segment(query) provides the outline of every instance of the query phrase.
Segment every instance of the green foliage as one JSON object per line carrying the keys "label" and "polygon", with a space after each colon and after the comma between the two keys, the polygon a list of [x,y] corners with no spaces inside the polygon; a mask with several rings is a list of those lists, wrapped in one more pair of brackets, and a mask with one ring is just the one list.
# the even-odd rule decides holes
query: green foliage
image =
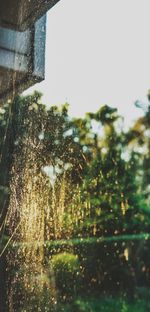
{"label": "green foliage", "polygon": [[[5,210],[4,203],[9,204],[9,189],[12,168],[17,155],[21,155],[18,159],[18,187],[17,191],[18,199],[22,183],[23,169],[26,160],[22,151],[25,145],[32,151],[36,150],[36,156],[37,170],[46,181],[45,186],[48,197],[47,204],[50,214],[49,220],[45,220],[45,231],[49,232],[49,252],[52,257],[49,265],[50,279],[53,279],[53,272],[58,292],[58,297],[61,301],[72,300],[80,291],[95,292],[105,290],[126,292],[135,288],[135,282],[133,270],[137,277],[136,281],[138,285],[149,284],[149,242],[146,241],[148,237],[141,235],[145,232],[150,235],[149,181],[150,139],[149,141],[150,106],[134,124],[132,128],[125,132],[122,121],[115,108],[104,105],[95,113],[87,113],[84,118],[70,118],[68,114],[68,104],[64,105],[60,108],[54,106],[46,110],[45,106],[41,104],[41,94],[36,92],[32,95],[25,97],[21,96],[17,97],[12,104],[12,109],[7,105],[0,112],[0,151],[1,155],[0,170],[0,211],[2,221],[5,216]],[[124,300],[86,300],[80,299],[70,308],[66,306],[66,311],[110,311],[131,312],[138,308],[136,304],[130,305]],[[141,300],[141,311],[148,311]],[[129,251],[129,261],[125,259],[126,251]],[[49,176],[44,170],[46,166],[50,171]]]}
{"label": "green foliage", "polygon": [[92,299],[86,298],[78,298],[73,304],[62,306],[59,307],[59,311],[62,312],[113,312],[133,312],[137,311],[141,312],[145,312],[149,311],[150,307],[150,303],[143,300],[137,300],[131,303],[132,302],[129,303],[126,299],[122,298],[113,298],[109,297],[107,298],[98,298],[100,299],[94,298],[90,298]]}
{"label": "green foliage", "polygon": [[79,290],[81,281],[81,273],[79,260],[78,256],[70,253],[59,253],[61,254],[54,255],[50,261],[50,270],[53,270],[56,282],[56,286],[58,290],[61,300],[71,299],[72,297],[76,295]]}
{"label": "green foliage", "polygon": [[[8,105],[6,105],[0,115],[0,125],[1,129],[0,142],[0,148],[2,152],[0,182],[0,191],[7,189],[9,194],[9,183],[11,175],[11,169],[14,160],[22,151],[23,145],[27,144],[30,135],[37,150],[39,145],[40,147],[37,153],[37,168],[47,177],[42,168],[49,167],[53,173],[50,187],[52,187],[55,180],[56,207],[61,202],[60,191],[63,179],[65,179],[65,193],[63,213],[60,226],[61,230],[58,238],[66,238],[82,236],[94,236],[147,232],[149,231],[149,216],[150,212],[148,203],[149,153],[149,140],[147,132],[149,129],[149,107],[143,117],[139,118],[128,132],[123,132],[122,118],[117,114],[117,110],[106,105],[102,106],[96,113],[87,113],[85,118],[77,118],[71,119],[68,115],[68,104],[63,105],[61,108],[54,106],[47,110],[41,103],[41,94],[35,92],[34,94],[26,97],[20,96],[15,99],[12,105],[11,113]],[[20,176],[25,160],[23,154],[19,171]],[[56,238],[55,231],[52,226],[50,229],[51,238]],[[0,200],[2,206],[7,194],[2,194]],[[52,200],[49,200],[49,205],[52,205]],[[28,132],[32,127],[32,132]],[[139,150],[142,146],[142,152]],[[5,138],[5,131],[7,134]]]}

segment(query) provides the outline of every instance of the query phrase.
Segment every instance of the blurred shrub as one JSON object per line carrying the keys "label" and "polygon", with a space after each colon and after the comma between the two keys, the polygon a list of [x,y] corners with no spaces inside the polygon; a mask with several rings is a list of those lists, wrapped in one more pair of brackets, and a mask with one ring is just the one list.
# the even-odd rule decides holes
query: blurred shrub
{"label": "blurred shrub", "polygon": [[65,299],[70,300],[79,292],[81,284],[81,279],[82,279],[81,275],[81,270],[78,256],[71,253],[67,253],[65,252],[53,256],[50,263],[51,270],[53,270],[55,278],[56,288],[58,291],[59,298],[65,301]]}
{"label": "blurred shrub", "polygon": [[107,296],[109,297],[103,296],[105,297],[98,297],[100,298],[92,297],[80,297],[76,299],[73,303],[69,304],[60,304],[57,310],[59,312],[136,312],[134,311],[142,312],[146,312],[150,311],[150,305],[149,301],[141,300],[137,299],[132,302],[129,302],[128,300],[121,297],[113,297]]}
{"label": "blurred shrub", "polygon": [[[53,260],[63,254],[70,255],[72,251],[76,255],[78,255],[78,260],[80,264],[79,276],[75,278],[80,277],[79,281],[80,285],[80,294],[85,294],[89,295],[94,293],[96,295],[104,292],[119,293],[129,295],[133,298],[138,287],[150,287],[150,259],[149,254],[150,244],[150,240],[135,240],[127,241],[123,239],[118,241],[116,236],[116,241],[114,240],[103,241],[95,239],[80,239],[61,241],[55,242],[51,242],[47,249],[47,256],[51,256]],[[127,260],[124,253],[127,248],[129,251],[129,259]]]}

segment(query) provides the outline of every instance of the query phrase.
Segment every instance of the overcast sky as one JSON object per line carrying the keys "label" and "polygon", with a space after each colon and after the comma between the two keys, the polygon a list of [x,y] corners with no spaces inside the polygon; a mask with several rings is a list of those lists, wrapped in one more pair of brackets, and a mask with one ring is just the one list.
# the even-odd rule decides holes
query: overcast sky
{"label": "overcast sky", "polygon": [[80,116],[87,111],[96,111],[102,104],[107,104],[118,108],[120,113],[124,115],[128,123],[141,113],[138,109],[134,108],[134,101],[138,99],[145,101],[147,92],[150,87],[150,0],[59,0],[61,1],[48,12],[47,24],[46,63],[46,78],[44,82],[33,87],[43,92],[44,96],[43,101],[49,106],[54,104],[59,105],[67,101],[71,106],[71,115]]}

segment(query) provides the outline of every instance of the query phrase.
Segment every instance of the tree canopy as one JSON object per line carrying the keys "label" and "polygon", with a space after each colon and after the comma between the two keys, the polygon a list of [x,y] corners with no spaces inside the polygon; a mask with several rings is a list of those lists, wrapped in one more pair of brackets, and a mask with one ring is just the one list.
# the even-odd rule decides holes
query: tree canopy
{"label": "tree canopy", "polygon": [[[116,235],[121,234],[149,232],[150,217],[149,202],[149,176],[150,142],[149,138],[150,124],[150,104],[146,109],[144,115],[136,121],[128,131],[124,131],[122,118],[118,114],[117,109],[104,105],[95,113],[87,113],[84,118],[70,118],[68,112],[68,104],[64,104],[61,108],[54,106],[48,109],[41,103],[41,94],[36,92],[30,96],[18,96],[12,104],[11,114],[8,120],[9,110],[9,105],[5,105],[4,109],[0,111],[0,130],[1,172],[0,176],[1,184],[0,189],[2,198],[11,181],[13,162],[18,158],[18,172],[20,172],[20,176],[26,161],[25,150],[33,151],[34,155],[34,160],[37,164],[36,170],[41,172],[46,181],[49,181],[49,188],[59,194],[65,184],[65,193],[63,201],[64,208],[63,212],[61,232],[58,237],[87,236]],[[52,201],[48,203],[52,206]],[[60,203],[61,198],[58,195]]]}

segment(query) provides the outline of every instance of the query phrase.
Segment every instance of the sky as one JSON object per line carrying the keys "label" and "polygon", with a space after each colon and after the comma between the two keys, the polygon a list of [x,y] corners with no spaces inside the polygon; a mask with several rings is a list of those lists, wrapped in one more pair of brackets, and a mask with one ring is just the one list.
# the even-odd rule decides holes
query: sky
{"label": "sky", "polygon": [[134,107],[134,103],[137,99],[146,102],[146,98],[147,92],[150,88],[150,19],[149,15],[150,9],[150,4],[149,0],[66,0],[61,0],[47,14],[46,58],[46,65],[45,80],[41,83],[28,90],[28,93],[35,89],[40,91],[44,94],[43,101],[48,107],[52,105],[60,105],[66,102],[70,103],[70,114],[73,116],[83,116],[85,112],[98,110],[100,106],[106,104],[118,108],[119,113],[125,117],[125,121],[128,125],[141,114],[140,110]]}

